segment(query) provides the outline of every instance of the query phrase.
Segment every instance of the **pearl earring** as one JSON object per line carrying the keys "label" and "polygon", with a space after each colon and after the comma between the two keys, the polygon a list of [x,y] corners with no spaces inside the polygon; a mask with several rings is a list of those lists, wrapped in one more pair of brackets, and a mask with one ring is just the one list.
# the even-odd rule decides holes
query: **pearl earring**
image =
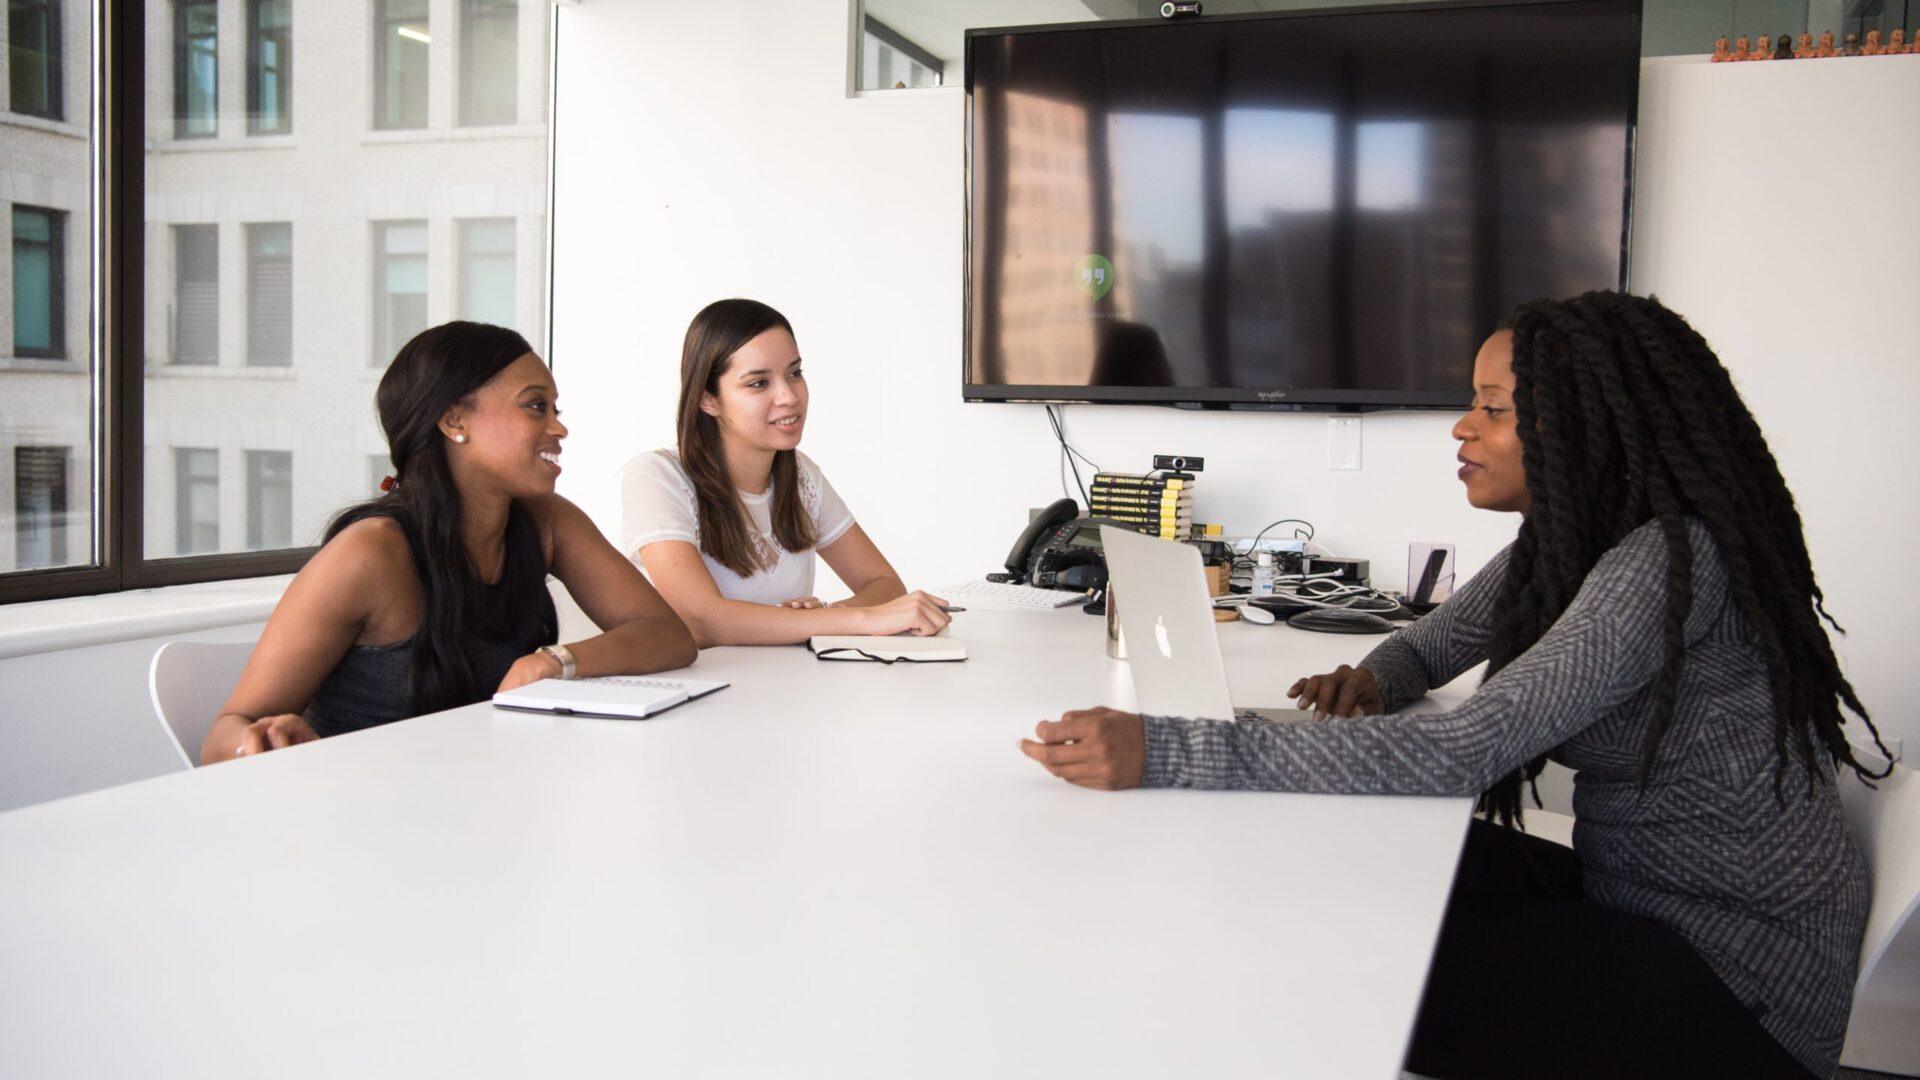
{"label": "pearl earring", "polygon": [[452,440],[459,444],[464,444],[467,440],[467,436],[463,434],[456,434]]}

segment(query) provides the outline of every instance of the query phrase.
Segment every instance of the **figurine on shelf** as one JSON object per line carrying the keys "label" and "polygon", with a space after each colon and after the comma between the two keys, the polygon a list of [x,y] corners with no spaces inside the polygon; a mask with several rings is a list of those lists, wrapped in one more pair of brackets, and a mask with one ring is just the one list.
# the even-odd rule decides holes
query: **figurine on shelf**
{"label": "figurine on shelf", "polygon": [[1859,34],[1855,32],[1845,33],[1843,44],[1838,55],[1850,57],[1863,55],[1859,39]]}
{"label": "figurine on shelf", "polygon": [[1811,33],[1802,33],[1799,37],[1797,46],[1793,50],[1792,56],[1796,59],[1812,58],[1816,55]]}
{"label": "figurine on shelf", "polygon": [[1794,58],[1791,35],[1783,33],[1777,36],[1772,57],[1775,60],[1785,60]]}
{"label": "figurine on shelf", "polygon": [[1831,57],[1838,55],[1833,40],[1833,35],[1831,31],[1822,33],[1815,57]]}
{"label": "figurine on shelf", "polygon": [[1906,54],[1909,50],[1905,40],[1905,32],[1903,28],[1895,28],[1891,32],[1886,49],[1886,53],[1891,55]]}
{"label": "figurine on shelf", "polygon": [[1733,57],[1730,51],[1728,39],[1724,36],[1716,39],[1712,56],[1710,62],[1717,63],[1732,61]]}
{"label": "figurine on shelf", "polygon": [[1755,37],[1748,59],[1752,61],[1766,61],[1771,59],[1771,44],[1770,37],[1764,33]]}
{"label": "figurine on shelf", "polygon": [[1861,50],[1861,55],[1883,55],[1885,50],[1881,42],[1881,35],[1879,29],[1867,30],[1865,43]]}
{"label": "figurine on shelf", "polygon": [[1738,62],[1744,62],[1751,59],[1749,37],[1741,36],[1736,39],[1732,60]]}

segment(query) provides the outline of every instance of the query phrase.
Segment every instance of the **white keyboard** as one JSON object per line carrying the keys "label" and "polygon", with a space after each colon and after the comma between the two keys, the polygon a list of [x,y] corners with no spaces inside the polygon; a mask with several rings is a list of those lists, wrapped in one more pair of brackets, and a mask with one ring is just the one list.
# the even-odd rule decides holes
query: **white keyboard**
{"label": "white keyboard", "polygon": [[1084,604],[1090,599],[1087,594],[1060,590],[974,580],[947,588],[928,590],[934,595],[953,602],[958,606],[988,610],[1019,611],[1043,611]]}

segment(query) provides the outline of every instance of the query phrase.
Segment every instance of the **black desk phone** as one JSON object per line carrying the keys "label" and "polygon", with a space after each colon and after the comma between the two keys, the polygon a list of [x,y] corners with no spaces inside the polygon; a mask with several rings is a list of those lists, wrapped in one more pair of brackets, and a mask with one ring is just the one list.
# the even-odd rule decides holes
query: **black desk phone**
{"label": "black desk phone", "polygon": [[1080,516],[1077,502],[1064,498],[1055,502],[1031,521],[1016,541],[1006,560],[1006,574],[991,575],[993,579],[1045,588],[1055,588],[1076,591],[1104,588],[1107,576],[1104,552],[1099,529],[1103,519]]}

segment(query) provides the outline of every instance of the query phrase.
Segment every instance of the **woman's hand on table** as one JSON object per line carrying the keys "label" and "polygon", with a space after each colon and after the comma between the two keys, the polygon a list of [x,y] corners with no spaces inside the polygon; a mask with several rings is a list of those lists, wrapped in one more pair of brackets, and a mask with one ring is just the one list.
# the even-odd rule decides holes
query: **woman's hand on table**
{"label": "woman's hand on table", "polygon": [[1042,721],[1036,728],[1037,740],[1021,740],[1021,751],[1061,778],[1078,785],[1105,790],[1117,790],[1140,786],[1144,770],[1146,751],[1144,724],[1141,716],[1104,707],[1065,712],[1058,721]]}
{"label": "woman's hand on table", "polygon": [[237,757],[266,752],[317,740],[318,736],[302,716],[295,714],[280,714],[257,719],[242,730],[233,756]]}
{"label": "woman's hand on table", "polygon": [[938,597],[916,590],[884,603],[861,609],[866,634],[881,635],[908,633],[918,636],[934,636],[944,630],[951,621],[946,602]]}
{"label": "woman's hand on table", "polygon": [[520,658],[514,662],[496,689],[496,693],[512,690],[545,679],[562,677],[563,671],[560,662],[548,653],[536,651]]}
{"label": "woman's hand on table", "polygon": [[786,600],[779,605],[781,607],[800,610],[810,610],[822,608],[828,606],[815,596],[803,596]]}
{"label": "woman's hand on table", "polygon": [[1385,712],[1384,699],[1371,672],[1364,668],[1356,668],[1342,664],[1332,672],[1304,678],[1296,682],[1287,693],[1301,710],[1313,709],[1315,720]]}

